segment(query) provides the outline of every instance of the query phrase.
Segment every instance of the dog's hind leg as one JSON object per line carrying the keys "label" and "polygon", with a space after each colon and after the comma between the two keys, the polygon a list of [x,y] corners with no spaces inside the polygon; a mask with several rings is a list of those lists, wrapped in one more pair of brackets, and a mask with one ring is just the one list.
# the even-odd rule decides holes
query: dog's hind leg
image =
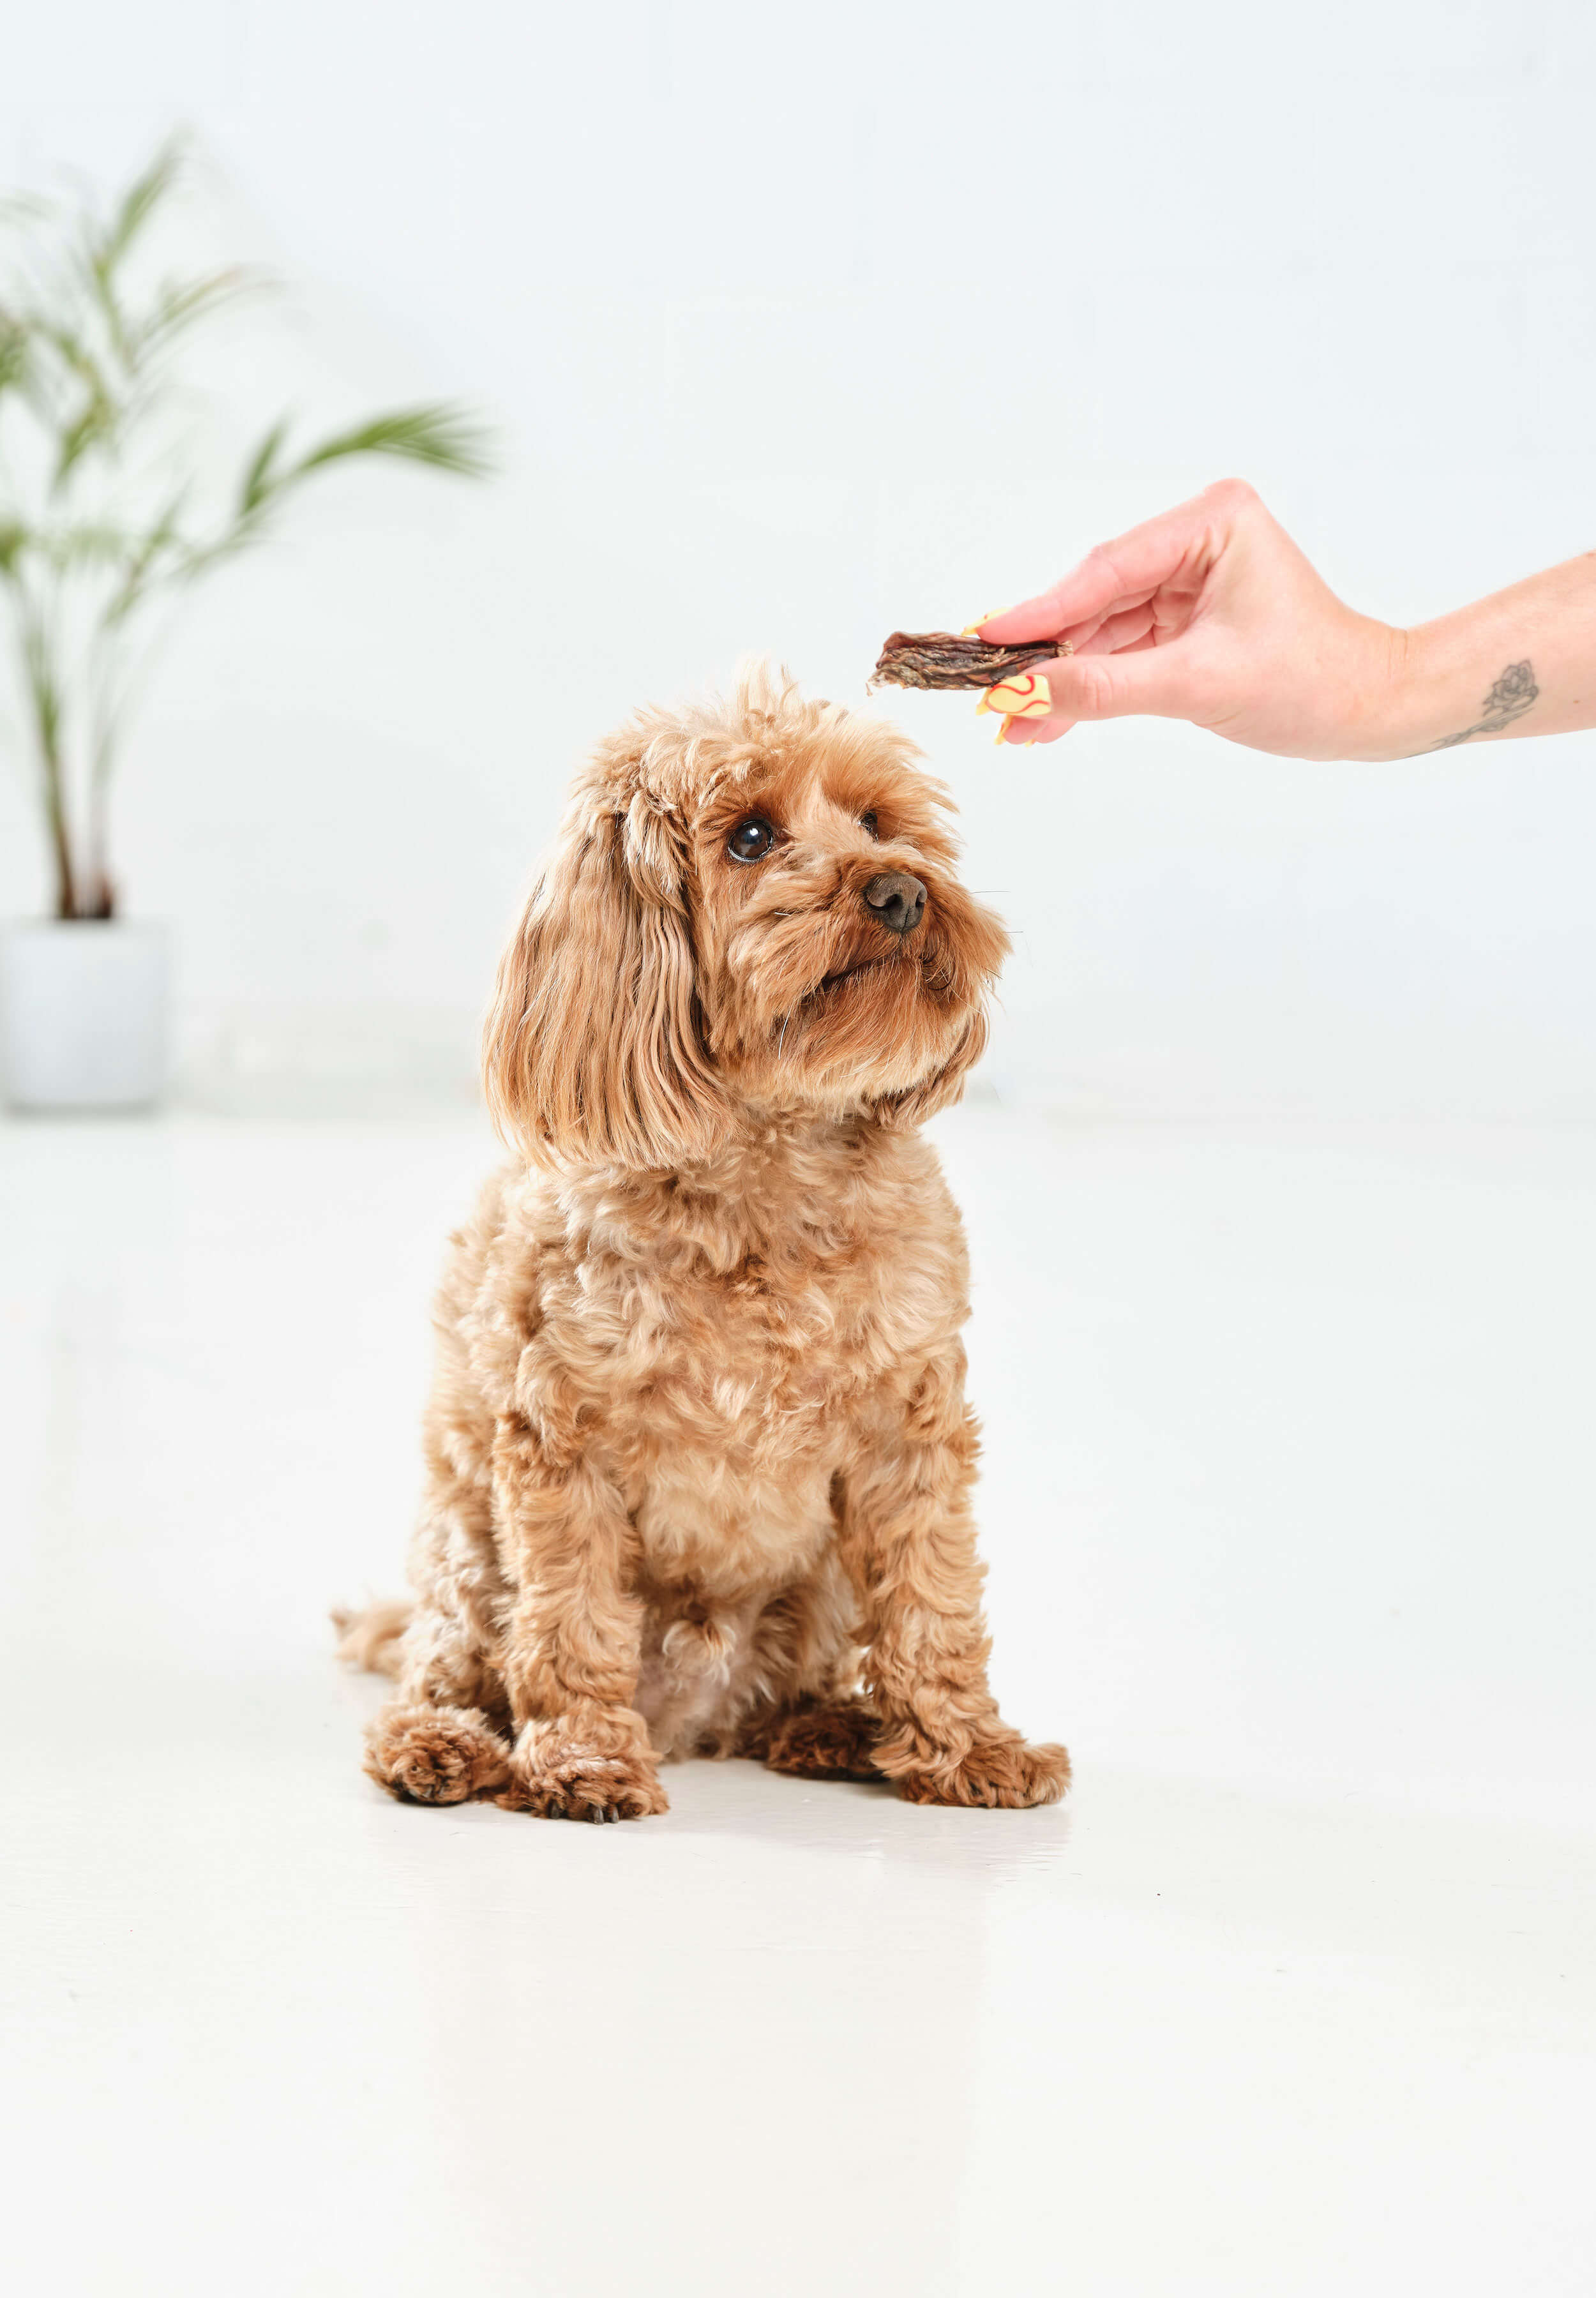
{"label": "dog's hind leg", "polygon": [[873,1748],[883,1728],[881,1717],[861,1699],[806,1700],[775,1715],[751,1735],[746,1752],[758,1757],[770,1769],[813,1778],[830,1777],[865,1780],[884,1777],[874,1760]]}
{"label": "dog's hind leg", "polygon": [[872,1748],[883,1727],[878,1713],[856,1694],[861,1654],[854,1641],[856,1600],[834,1550],[827,1550],[812,1574],[783,1590],[765,1608],[756,1633],[755,1670],[766,1695],[745,1721],[734,1750],[779,1771],[806,1776],[865,1779],[880,1776]]}
{"label": "dog's hind leg", "polygon": [[408,1600],[388,1600],[374,1603],[361,1611],[342,1607],[333,1608],[331,1618],[340,1636],[337,1657],[355,1668],[396,1677],[401,1670],[400,1643],[412,1615],[413,1606]]}

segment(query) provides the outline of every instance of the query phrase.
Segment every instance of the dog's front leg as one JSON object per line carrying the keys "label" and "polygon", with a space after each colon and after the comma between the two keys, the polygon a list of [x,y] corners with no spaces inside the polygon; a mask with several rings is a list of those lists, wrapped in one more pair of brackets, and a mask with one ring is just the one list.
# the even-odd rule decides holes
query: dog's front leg
{"label": "dog's front leg", "polygon": [[553,1462],[530,1424],[518,1418],[500,1422],[493,1454],[495,1510],[503,1566],[515,1591],[505,1644],[504,1676],[516,1732],[509,1783],[498,1800],[545,1816],[607,1820],[647,1816],[667,1810],[642,1716],[633,1707],[639,1671],[643,1604],[625,1583],[632,1530],[620,1494],[585,1456]]}
{"label": "dog's front leg", "polygon": [[864,1606],[865,1679],[883,1723],[872,1759],[908,1799],[930,1803],[1013,1806],[1051,1803],[1068,1787],[1071,1765],[1063,1746],[1030,1744],[999,1716],[986,1675],[990,1645],[980,1605],[984,1569],[978,1558],[970,1502],[978,1447],[975,1426],[963,1397],[963,1352],[956,1343],[928,1367],[906,1394],[877,1398],[859,1457],[845,1476],[840,1519],[845,1555]]}

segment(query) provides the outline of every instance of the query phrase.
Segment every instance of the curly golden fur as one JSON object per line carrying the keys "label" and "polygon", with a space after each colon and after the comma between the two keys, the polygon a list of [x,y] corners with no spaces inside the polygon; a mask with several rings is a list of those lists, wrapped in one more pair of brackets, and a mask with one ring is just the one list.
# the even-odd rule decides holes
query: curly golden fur
{"label": "curly golden fur", "polygon": [[370,1726],[367,1769],[397,1796],[439,1804],[478,1795],[541,1814],[615,1820],[665,1811],[660,1758],[742,1753],[792,1773],[889,1779],[911,1800],[990,1806],[1051,1802],[1070,1777],[1063,1748],[1027,1745],[991,1699],[971,1498],[979,1445],[963,1393],[967,1265],[960,1220],[919,1120],[955,1099],[986,1037],[985,1004],[1008,946],[1002,924],[958,883],[943,798],[902,734],[756,672],[726,706],[644,714],[600,746],[577,779],[557,850],[503,958],[484,1047],[490,1105],[518,1157],[490,1182],[454,1246],[438,1302],[438,1369],[425,1426],[428,1491],[410,1561],[416,1603],[344,1618],[346,1656],[398,1677],[398,1694]]}

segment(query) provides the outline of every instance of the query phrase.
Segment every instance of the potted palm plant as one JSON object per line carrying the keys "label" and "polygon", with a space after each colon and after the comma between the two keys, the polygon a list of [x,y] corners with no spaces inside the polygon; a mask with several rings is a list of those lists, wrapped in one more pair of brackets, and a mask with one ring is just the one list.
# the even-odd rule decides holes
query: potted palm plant
{"label": "potted palm plant", "polygon": [[204,484],[199,444],[175,388],[181,352],[194,331],[261,282],[236,267],[167,278],[150,267],[153,229],[183,172],[181,151],[169,146],[119,199],[8,203],[14,260],[0,288],[0,609],[10,624],[12,720],[31,758],[54,880],[54,916],[0,928],[0,1058],[11,1102],[33,1108],[133,1106],[156,1099],[165,1078],[169,954],[163,929],[123,916],[108,848],[109,797],[141,669],[154,637],[196,583],[261,539],[287,501],[319,474],[360,458],[385,457],[465,475],[488,469],[484,434],[458,409],[437,403],[388,411],[309,443],[295,444],[285,417],[239,453],[235,481],[220,498]]}

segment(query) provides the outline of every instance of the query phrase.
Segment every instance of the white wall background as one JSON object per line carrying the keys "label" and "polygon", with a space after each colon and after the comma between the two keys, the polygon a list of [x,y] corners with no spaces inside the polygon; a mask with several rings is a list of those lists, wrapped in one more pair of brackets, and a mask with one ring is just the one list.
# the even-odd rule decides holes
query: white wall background
{"label": "white wall background", "polygon": [[[331,482],[276,549],[219,580],[165,659],[124,776],[120,863],[131,908],[181,923],[186,1042],[197,1075],[327,1068],[442,1085],[469,1070],[473,1022],[506,922],[583,741],[637,701],[723,678],[745,649],[773,651],[818,690],[854,698],[893,625],[960,624],[1052,578],[1091,542],[1228,471],[1251,477],[1344,597],[1393,620],[1419,620],[1596,542],[1596,14],[1584,0],[1360,0],[1327,11],[1236,0],[1206,5],[685,4],[405,4],[403,0],[58,0],[6,21],[0,72],[0,179],[38,183],[66,161],[116,180],[176,121],[198,134],[211,183],[191,228],[295,280],[292,310],[218,347],[205,378],[213,393],[330,419],[398,398],[465,393],[503,424],[511,467],[488,491],[394,472]],[[1018,932],[991,1081],[1087,1109],[1596,1116],[1596,737],[1524,742],[1382,767],[1286,765],[1159,723],[1079,731],[1059,748],[997,755],[963,698],[892,698],[961,798],[975,883],[995,894]],[[37,904],[44,864],[13,723],[0,772],[0,913]]]}

